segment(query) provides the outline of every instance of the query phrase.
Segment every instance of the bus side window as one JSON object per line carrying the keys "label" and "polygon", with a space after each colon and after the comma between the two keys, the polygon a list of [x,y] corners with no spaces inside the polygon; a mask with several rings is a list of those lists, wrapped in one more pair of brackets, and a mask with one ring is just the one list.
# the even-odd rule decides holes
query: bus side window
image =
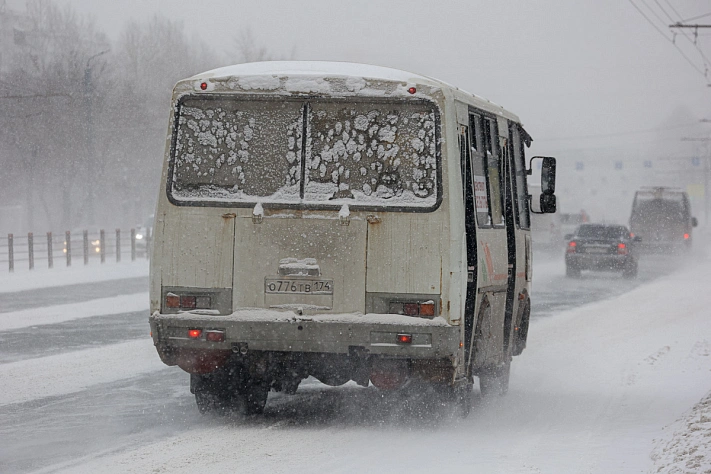
{"label": "bus side window", "polygon": [[501,161],[500,152],[498,144],[498,132],[495,119],[484,118],[484,131],[486,147],[486,166],[490,206],[491,221],[494,226],[503,225],[503,212],[501,182]]}
{"label": "bus side window", "polygon": [[530,229],[530,216],[527,201],[527,189],[524,146],[523,140],[518,125],[514,124],[511,126],[512,136],[513,158],[515,177],[514,183],[515,187],[516,203],[516,217],[519,228],[526,229]]}
{"label": "bus side window", "polygon": [[482,227],[492,226],[489,212],[489,196],[486,181],[484,145],[481,116],[474,114],[470,114],[469,118],[470,124],[471,146],[472,176],[474,187],[476,212],[478,225]]}

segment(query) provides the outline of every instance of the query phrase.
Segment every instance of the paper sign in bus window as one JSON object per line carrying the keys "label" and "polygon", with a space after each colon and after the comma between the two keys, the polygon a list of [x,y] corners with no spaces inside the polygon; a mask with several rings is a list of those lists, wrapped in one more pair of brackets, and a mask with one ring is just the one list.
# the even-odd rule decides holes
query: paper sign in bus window
{"label": "paper sign in bus window", "polygon": [[478,213],[488,213],[488,203],[486,187],[486,181],[484,176],[480,176],[474,175],[475,206]]}

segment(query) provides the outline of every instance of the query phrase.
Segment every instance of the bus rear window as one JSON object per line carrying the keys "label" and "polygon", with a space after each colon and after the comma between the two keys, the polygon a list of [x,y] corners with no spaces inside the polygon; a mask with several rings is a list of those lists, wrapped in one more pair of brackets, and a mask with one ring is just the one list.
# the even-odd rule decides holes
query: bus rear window
{"label": "bus rear window", "polygon": [[356,207],[382,207],[434,209],[438,202],[439,175],[437,115],[433,104],[425,101],[385,102],[325,100],[253,100],[200,97],[184,99],[179,105],[175,132],[169,193],[175,203],[187,205],[212,202],[216,205],[250,206],[258,203],[321,207],[348,205]]}

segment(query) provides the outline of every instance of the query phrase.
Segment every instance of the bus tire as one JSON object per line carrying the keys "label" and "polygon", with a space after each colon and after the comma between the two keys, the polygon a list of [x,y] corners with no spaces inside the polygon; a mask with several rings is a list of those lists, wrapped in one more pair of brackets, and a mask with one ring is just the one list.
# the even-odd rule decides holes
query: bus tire
{"label": "bus tire", "polygon": [[240,392],[236,397],[239,405],[240,410],[243,415],[255,415],[262,414],[266,405],[268,394],[270,389],[269,385],[263,382],[256,382],[252,381],[242,386]]}
{"label": "bus tire", "polygon": [[196,404],[200,413],[204,415],[219,410],[224,410],[228,408],[230,404],[230,398],[226,392],[222,388],[200,376],[192,375],[190,377],[197,377],[196,381],[192,383]]}
{"label": "bus tire", "polygon": [[519,319],[516,323],[514,337],[512,355],[515,356],[521,355],[526,346],[530,317],[530,299],[526,298],[521,309]]}
{"label": "bus tire", "polygon": [[481,396],[486,399],[490,399],[496,397],[505,395],[508,391],[510,375],[510,368],[511,362],[507,361],[503,366],[491,367],[483,369],[478,375],[479,379]]}

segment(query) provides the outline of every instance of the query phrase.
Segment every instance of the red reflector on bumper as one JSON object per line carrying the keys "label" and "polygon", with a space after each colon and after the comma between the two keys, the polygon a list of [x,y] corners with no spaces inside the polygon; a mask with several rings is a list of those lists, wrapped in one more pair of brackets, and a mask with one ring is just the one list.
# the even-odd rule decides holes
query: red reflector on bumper
{"label": "red reflector on bumper", "polygon": [[200,329],[189,329],[188,332],[188,337],[191,338],[195,339],[200,338],[200,337],[202,334],[202,330]]}
{"label": "red reflector on bumper", "polygon": [[206,331],[206,338],[208,341],[215,342],[223,342],[225,339],[225,333],[222,331],[210,330],[212,331]]}
{"label": "red reflector on bumper", "polygon": [[397,337],[397,342],[399,343],[408,344],[412,343],[412,335],[410,334],[398,334]]}

